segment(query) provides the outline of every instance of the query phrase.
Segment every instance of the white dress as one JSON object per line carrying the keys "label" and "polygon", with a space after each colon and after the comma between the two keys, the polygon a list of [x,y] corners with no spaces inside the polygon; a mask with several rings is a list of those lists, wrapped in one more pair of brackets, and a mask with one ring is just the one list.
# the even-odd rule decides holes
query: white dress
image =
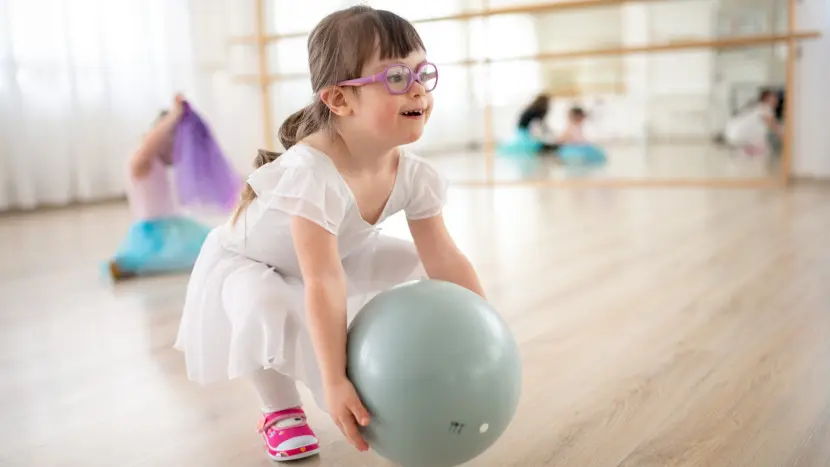
{"label": "white dress", "polygon": [[425,272],[412,242],[379,234],[376,226],[393,214],[403,210],[408,219],[427,218],[441,213],[446,197],[447,181],[424,160],[402,149],[394,187],[378,222],[372,226],[361,217],[352,192],[327,155],[306,145],[298,144],[272,162],[258,169],[249,176],[248,182],[257,195],[235,224],[228,223],[213,230],[206,240],[191,274],[175,348],[184,352],[189,379],[202,384],[243,376],[263,368],[272,368],[305,384],[314,394],[319,404],[323,406],[321,378],[306,323],[302,278],[290,232],[290,219],[294,214],[309,219],[337,236],[338,246],[348,283],[348,321],[374,295],[396,284],[425,277]]}
{"label": "white dress", "polygon": [[758,103],[742,111],[730,119],[726,126],[725,135],[727,141],[734,146],[738,147],[749,146],[765,147],[767,143],[768,128],[765,119],[773,116],[773,111],[769,106],[762,103]]}

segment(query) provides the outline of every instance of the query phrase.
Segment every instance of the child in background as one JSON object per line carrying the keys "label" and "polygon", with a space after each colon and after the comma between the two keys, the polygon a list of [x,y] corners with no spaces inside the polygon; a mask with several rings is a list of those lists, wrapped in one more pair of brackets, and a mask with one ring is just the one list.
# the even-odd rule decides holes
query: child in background
{"label": "child in background", "polygon": [[[357,428],[372,421],[346,374],[346,335],[348,322],[371,297],[392,286],[423,277],[449,281],[484,295],[472,264],[456,246],[445,226],[442,211],[446,198],[447,181],[428,163],[400,146],[418,141],[430,116],[439,72],[426,58],[424,44],[412,24],[391,12],[358,5],[326,16],[310,33],[308,47],[313,103],[287,118],[278,132],[286,153],[259,151],[235,216],[210,233],[191,274],[176,347],[184,352],[190,379],[202,383],[246,376],[258,394],[261,411],[259,430],[269,457],[276,461],[304,458],[319,452],[319,441],[307,422],[295,382],[302,381],[352,444],[361,451],[369,449]],[[413,242],[378,234],[377,225],[401,210],[406,215]]]}
{"label": "child in background", "polygon": [[780,141],[783,137],[783,128],[775,116],[779,98],[777,94],[770,90],[765,90],[760,93],[758,101],[745,108],[732,117],[727,124],[724,136],[727,142],[733,146],[742,149],[746,154],[754,156],[770,152],[771,142]]}
{"label": "child in background", "polygon": [[565,129],[556,141],[560,145],[572,145],[576,144],[581,145],[588,144],[583,133],[583,126],[586,116],[585,111],[580,107],[574,107],[569,110],[567,125]]}
{"label": "child in background", "polygon": [[553,139],[553,133],[547,125],[545,120],[549,111],[552,98],[548,93],[540,93],[522,112],[519,117],[514,138],[510,141],[500,146],[499,151],[507,153],[519,153],[552,154],[558,149],[558,144],[546,142],[545,139]]}
{"label": "child in background", "polygon": [[[211,150],[212,137],[181,95],[176,95],[171,111],[163,111],[138,149],[131,156],[128,162],[127,195],[135,220],[115,256],[106,263],[105,270],[112,280],[118,280],[138,276],[190,270],[210,229],[206,226],[181,214],[179,206],[200,204],[225,209],[238,195],[241,182],[220,153]],[[175,187],[169,176],[171,167],[176,177]],[[180,128],[184,119],[185,128]],[[178,189],[178,200],[174,188]]]}
{"label": "child in background", "polygon": [[570,109],[568,113],[568,121],[565,129],[557,141],[559,148],[557,152],[560,161],[569,165],[581,165],[588,164],[592,165],[603,164],[608,160],[604,150],[598,146],[589,142],[584,135],[583,127],[586,116],[585,110],[577,106]]}

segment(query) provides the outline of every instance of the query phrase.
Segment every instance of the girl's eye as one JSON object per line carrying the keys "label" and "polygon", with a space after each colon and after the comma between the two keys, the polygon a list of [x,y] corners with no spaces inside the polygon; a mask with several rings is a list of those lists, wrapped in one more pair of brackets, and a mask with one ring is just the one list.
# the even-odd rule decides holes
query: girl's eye
{"label": "girl's eye", "polygon": [[392,66],[387,70],[387,74],[386,78],[388,85],[395,85],[397,89],[398,87],[405,86],[409,80],[410,70],[402,66]]}

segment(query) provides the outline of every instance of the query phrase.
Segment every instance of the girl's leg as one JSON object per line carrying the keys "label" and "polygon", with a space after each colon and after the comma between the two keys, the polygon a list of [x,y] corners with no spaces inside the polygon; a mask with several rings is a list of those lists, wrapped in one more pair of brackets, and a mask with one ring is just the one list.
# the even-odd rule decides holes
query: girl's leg
{"label": "girl's leg", "polygon": [[300,407],[301,403],[299,394],[294,380],[273,370],[267,369],[262,369],[254,373],[250,378],[251,382],[260,399],[260,407],[263,413],[268,414],[292,408]]}
{"label": "girl's leg", "polygon": [[262,413],[259,429],[268,455],[272,460],[281,461],[287,461],[311,456],[319,453],[319,443],[317,437],[306,422],[306,415],[300,407],[301,403],[299,394],[294,380],[273,370],[267,369],[262,369],[251,375],[250,380],[259,397]]}

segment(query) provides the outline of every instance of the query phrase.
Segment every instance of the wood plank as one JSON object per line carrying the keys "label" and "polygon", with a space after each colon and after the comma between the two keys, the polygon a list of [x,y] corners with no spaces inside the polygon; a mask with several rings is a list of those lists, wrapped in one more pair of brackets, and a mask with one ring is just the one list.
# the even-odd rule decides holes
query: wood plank
{"label": "wood plank", "polygon": [[275,150],[274,143],[274,138],[273,115],[271,105],[270,80],[266,41],[266,21],[264,0],[256,0],[256,23],[258,54],[258,67],[257,82],[260,88],[260,94],[263,129],[263,136],[267,150]]}
{"label": "wood plank", "polygon": [[[800,45],[792,37],[787,40],[786,79],[784,136],[783,141],[781,168],[780,175],[784,184],[789,183],[791,172],[791,167],[794,150],[794,127],[796,120],[796,111],[795,104],[797,97],[798,86],[796,84],[796,68],[798,65],[798,55]],[[791,35],[797,28],[797,9],[796,0],[787,0],[788,27],[788,31]]]}

